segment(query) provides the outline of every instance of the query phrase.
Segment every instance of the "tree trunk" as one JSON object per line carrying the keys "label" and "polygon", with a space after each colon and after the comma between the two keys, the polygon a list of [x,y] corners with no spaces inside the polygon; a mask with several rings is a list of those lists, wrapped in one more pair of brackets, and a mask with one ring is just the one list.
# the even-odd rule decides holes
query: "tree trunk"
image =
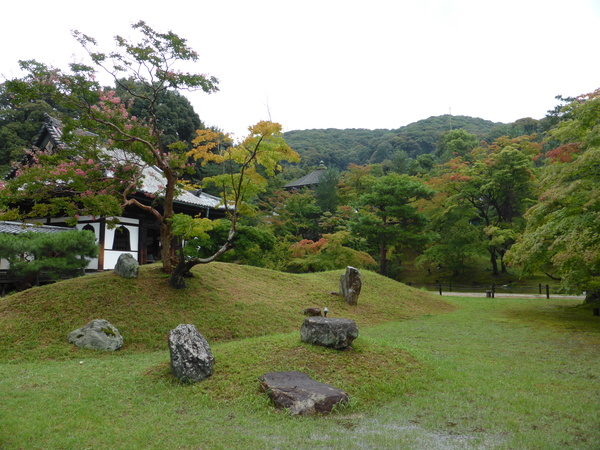
{"label": "tree trunk", "polygon": [[236,221],[234,220],[230,229],[227,241],[223,245],[217,252],[210,257],[206,258],[197,258],[186,260],[185,258],[182,238],[178,238],[179,246],[179,257],[177,266],[172,271],[169,283],[173,288],[182,289],[187,287],[185,279],[193,277],[191,270],[196,265],[209,263],[217,259],[221,255],[233,247],[233,241],[236,231]]}
{"label": "tree trunk", "polygon": [[500,256],[501,272],[504,274],[508,273],[507,272],[507,268],[506,264],[504,260],[504,253],[501,253]]}
{"label": "tree trunk", "polygon": [[388,263],[387,256],[387,249],[386,245],[382,244],[380,246],[380,274],[385,276],[387,273],[387,261]]}
{"label": "tree trunk", "polygon": [[600,302],[600,289],[594,289],[592,290],[588,290],[585,298],[584,303],[593,303]]}
{"label": "tree trunk", "polygon": [[173,203],[175,195],[175,185],[176,181],[170,169],[164,170],[164,174],[167,180],[164,202],[164,208],[163,217],[161,225],[160,236],[162,267],[163,272],[168,273],[172,273],[173,269],[173,262],[175,255],[173,247],[173,241],[172,220],[174,212],[173,209]]}
{"label": "tree trunk", "polygon": [[495,276],[499,275],[497,259],[496,251],[493,249],[488,249],[488,250],[490,254],[490,261],[492,265],[492,272]]}
{"label": "tree trunk", "polygon": [[186,283],[185,278],[189,278],[193,276],[190,271],[191,267],[184,262],[182,262],[176,266],[173,270],[169,279],[169,283],[173,288],[178,289],[183,289],[187,287]]}

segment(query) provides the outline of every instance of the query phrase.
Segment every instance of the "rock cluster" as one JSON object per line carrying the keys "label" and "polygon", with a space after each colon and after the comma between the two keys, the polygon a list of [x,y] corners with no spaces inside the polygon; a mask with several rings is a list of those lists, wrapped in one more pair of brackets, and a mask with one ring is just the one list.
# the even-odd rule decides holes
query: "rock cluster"
{"label": "rock cluster", "polygon": [[194,325],[188,324],[180,324],[175,329],[170,331],[168,339],[171,363],[171,368],[174,376],[181,381],[189,383],[194,383],[202,380],[213,374],[214,359],[208,343],[204,337],[200,334]]}
{"label": "rock cluster", "polygon": [[73,344],[79,347],[98,350],[114,351],[120,349],[123,345],[123,338],[116,327],[106,320],[102,319],[97,319],[91,321],[86,325],[72,332],[68,336],[68,341]]}
{"label": "rock cluster", "polygon": [[317,382],[304,373],[296,371],[288,372],[269,372],[259,378],[261,391],[267,393],[278,409],[286,409],[293,415],[309,415],[330,413],[335,405],[348,403],[349,398],[346,392],[324,383]]}

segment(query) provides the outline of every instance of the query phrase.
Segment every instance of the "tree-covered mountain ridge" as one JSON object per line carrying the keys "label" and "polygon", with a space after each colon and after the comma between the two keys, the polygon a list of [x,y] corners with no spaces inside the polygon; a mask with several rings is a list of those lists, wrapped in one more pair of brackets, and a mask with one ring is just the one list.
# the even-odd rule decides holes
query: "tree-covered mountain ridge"
{"label": "tree-covered mountain ridge", "polygon": [[510,124],[466,116],[447,115],[434,116],[394,129],[317,129],[288,131],[284,133],[285,140],[302,158],[301,164],[305,166],[316,166],[322,161],[328,166],[344,170],[351,163],[361,165],[365,164],[392,163],[400,154],[414,159],[423,154],[435,154],[440,136],[451,130],[462,129],[482,140],[490,141],[502,135],[516,136],[538,131],[541,122],[530,118],[522,119]]}

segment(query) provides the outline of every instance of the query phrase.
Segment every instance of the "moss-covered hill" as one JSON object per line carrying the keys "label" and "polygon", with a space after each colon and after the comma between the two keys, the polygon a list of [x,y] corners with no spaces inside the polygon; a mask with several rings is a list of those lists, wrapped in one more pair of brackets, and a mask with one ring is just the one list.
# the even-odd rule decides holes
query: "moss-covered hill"
{"label": "moss-covered hill", "polygon": [[173,290],[168,286],[166,277],[156,265],[141,267],[139,278],[134,280],[123,279],[111,272],[100,273],[32,289],[0,299],[0,328],[2,332],[0,343],[0,361],[36,358],[62,358],[77,355],[80,350],[65,344],[68,333],[94,319],[101,318],[108,320],[119,329],[126,341],[125,354],[167,348],[167,333],[181,323],[193,323],[210,342],[220,342],[298,330],[303,320],[302,309],[309,307],[328,307],[330,317],[343,317],[355,320],[359,328],[423,315],[448,311],[453,308],[437,296],[404,285],[371,272],[363,272],[363,289],[357,306],[347,306],[342,297],[331,294],[339,289],[339,277],[342,271],[298,275],[224,263],[215,263],[194,268],[195,277],[189,280],[187,290]]}

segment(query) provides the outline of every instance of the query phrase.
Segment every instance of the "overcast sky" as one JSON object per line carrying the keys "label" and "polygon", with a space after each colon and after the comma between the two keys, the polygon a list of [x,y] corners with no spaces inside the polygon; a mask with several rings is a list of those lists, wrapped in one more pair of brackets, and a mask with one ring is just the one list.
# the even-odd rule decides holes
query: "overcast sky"
{"label": "overcast sky", "polygon": [[17,60],[33,59],[63,68],[72,60],[81,60],[85,54],[71,35],[73,28],[96,38],[105,50],[113,49],[113,36],[135,37],[130,25],[142,19],[158,32],[171,30],[185,39],[201,55],[195,71],[216,76],[220,81],[220,92],[213,94],[186,94],[203,121],[241,137],[249,125],[269,118],[284,125],[284,131],[317,128],[396,128],[432,116],[447,114],[472,116],[500,122],[511,122],[524,117],[542,118],[556,104],[555,95],[574,96],[600,88],[600,0],[302,0],[200,0],[176,2],[148,0],[104,0],[96,3],[77,0],[13,1],[2,5],[0,75],[9,78],[19,76]]}

